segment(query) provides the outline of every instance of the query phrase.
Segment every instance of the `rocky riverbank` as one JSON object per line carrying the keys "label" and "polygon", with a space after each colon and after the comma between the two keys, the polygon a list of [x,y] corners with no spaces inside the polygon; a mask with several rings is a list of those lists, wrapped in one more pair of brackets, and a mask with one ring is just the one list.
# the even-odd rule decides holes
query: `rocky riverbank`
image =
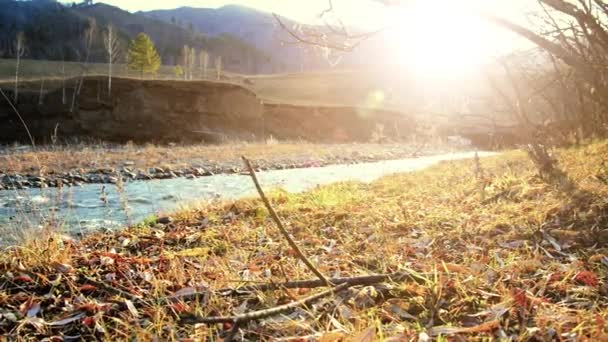
{"label": "rocky riverbank", "polygon": [[[353,145],[313,145],[301,144],[301,152],[294,153],[298,146],[280,145],[273,154],[257,154],[255,146],[248,146],[247,148],[225,147],[224,158],[218,158],[217,151],[213,155],[215,159],[190,159],[187,153],[182,153],[179,159],[152,166],[145,156],[151,153],[123,152],[124,161],[119,161],[115,155],[104,163],[103,159],[95,163],[104,167],[82,167],[83,163],[69,163],[62,166],[54,166],[9,167],[18,161],[22,163],[24,158],[6,152],[4,157],[5,165],[0,164],[0,190],[17,190],[21,189],[72,186],[80,186],[86,184],[121,184],[126,182],[180,178],[195,178],[212,176],[218,174],[234,174],[243,172],[243,166],[239,155],[244,154],[255,160],[260,171],[317,167],[339,164],[353,164],[386,160],[410,158],[420,155],[428,155],[447,152],[448,148],[422,148],[409,145],[375,145],[371,144]],[[64,154],[66,158],[70,151],[56,152],[55,158],[61,159]],[[29,152],[31,160],[36,158],[36,152]],[[125,159],[139,155],[139,159]],[[213,150],[219,147],[208,147]],[[167,152],[172,149],[167,147]]]}

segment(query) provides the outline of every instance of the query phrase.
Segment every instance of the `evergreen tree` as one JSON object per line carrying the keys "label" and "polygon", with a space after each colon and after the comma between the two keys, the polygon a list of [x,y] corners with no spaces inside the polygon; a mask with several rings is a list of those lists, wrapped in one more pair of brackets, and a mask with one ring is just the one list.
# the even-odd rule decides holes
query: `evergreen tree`
{"label": "evergreen tree", "polygon": [[161,60],[151,39],[145,33],[140,33],[131,43],[128,53],[128,67],[132,70],[140,71],[143,78],[144,73],[156,73],[161,64]]}

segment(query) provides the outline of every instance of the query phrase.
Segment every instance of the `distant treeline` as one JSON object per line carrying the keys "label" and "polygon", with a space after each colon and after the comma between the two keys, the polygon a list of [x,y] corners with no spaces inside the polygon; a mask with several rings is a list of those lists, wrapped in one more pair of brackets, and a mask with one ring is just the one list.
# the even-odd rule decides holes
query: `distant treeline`
{"label": "distant treeline", "polygon": [[227,34],[212,37],[168,23],[141,15],[129,13],[118,8],[103,4],[85,6],[65,5],[53,0],[34,0],[28,1],[0,0],[0,57],[13,58],[15,53],[15,38],[19,32],[24,32],[26,49],[24,58],[49,60],[82,61],[87,53],[84,32],[94,26],[93,40],[88,61],[104,63],[107,59],[103,41],[103,34],[109,25],[116,27],[120,47],[123,52],[120,58],[124,61],[129,42],[140,32],[144,32],[152,38],[164,64],[169,65],[183,64],[183,45],[209,52],[212,58],[221,55],[226,69],[237,72],[250,73],[261,73],[272,69],[272,58],[266,54],[236,37]]}

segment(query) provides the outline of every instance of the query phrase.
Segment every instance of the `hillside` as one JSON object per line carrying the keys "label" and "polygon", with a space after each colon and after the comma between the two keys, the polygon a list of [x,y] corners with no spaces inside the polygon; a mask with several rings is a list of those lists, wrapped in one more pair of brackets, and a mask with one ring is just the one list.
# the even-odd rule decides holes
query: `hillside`
{"label": "hillside", "polygon": [[[158,10],[146,12],[137,12],[149,17],[201,32],[209,36],[218,37],[225,34],[233,35],[272,56],[275,62],[275,72],[328,69],[331,67],[322,52],[318,49],[307,45],[285,43],[293,40],[280,28],[271,14],[240,5],[228,5],[217,9],[184,7],[168,10]],[[350,62],[357,60],[359,55],[366,52],[362,49],[347,58]],[[292,27],[300,24],[288,19],[284,19],[285,26]],[[352,63],[342,63],[340,66],[353,65]]]}
{"label": "hillside", "polygon": [[97,27],[91,54],[91,62],[105,62],[105,57],[101,30],[111,24],[118,28],[122,49],[126,50],[129,40],[142,31],[149,35],[155,43],[164,64],[173,65],[181,62],[183,46],[187,44],[199,50],[204,49],[211,53],[212,60],[216,56],[222,56],[226,69],[246,73],[262,72],[270,69],[271,59],[265,54],[235,36],[224,34],[210,37],[158,20],[141,15],[130,13],[119,8],[100,3],[92,6],[76,7],[68,7],[51,0],[24,1],[0,0],[0,56],[12,57],[11,45],[17,32],[25,31],[27,48],[26,58],[77,61],[85,55],[82,36],[91,18],[95,20]]}

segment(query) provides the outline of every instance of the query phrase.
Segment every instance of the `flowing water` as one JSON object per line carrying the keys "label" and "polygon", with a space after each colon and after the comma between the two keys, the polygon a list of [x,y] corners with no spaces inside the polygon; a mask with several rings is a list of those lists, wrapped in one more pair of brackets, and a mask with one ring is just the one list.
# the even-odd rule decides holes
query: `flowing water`
{"label": "flowing water", "polygon": [[[113,185],[89,184],[79,187],[57,189],[53,188],[10,191],[0,191],[0,226],[6,231],[18,231],[24,227],[37,227],[41,222],[51,220],[70,234],[83,233],[98,229],[112,229],[139,222],[151,215],[161,212],[167,213],[194,202],[216,199],[235,199],[255,195],[255,189],[249,176],[245,175],[216,175],[194,179],[181,178],[165,180],[137,181],[127,183],[120,189]],[[301,192],[319,185],[350,180],[368,182],[390,174],[424,169],[441,161],[474,158],[474,152],[464,152],[407,159],[348,165],[339,165],[315,168],[280,170],[260,172],[258,176],[262,185],[266,189],[280,188],[290,192]],[[7,243],[11,237],[4,233],[0,237],[0,244]],[[483,152],[479,156],[487,156],[493,153]]]}

